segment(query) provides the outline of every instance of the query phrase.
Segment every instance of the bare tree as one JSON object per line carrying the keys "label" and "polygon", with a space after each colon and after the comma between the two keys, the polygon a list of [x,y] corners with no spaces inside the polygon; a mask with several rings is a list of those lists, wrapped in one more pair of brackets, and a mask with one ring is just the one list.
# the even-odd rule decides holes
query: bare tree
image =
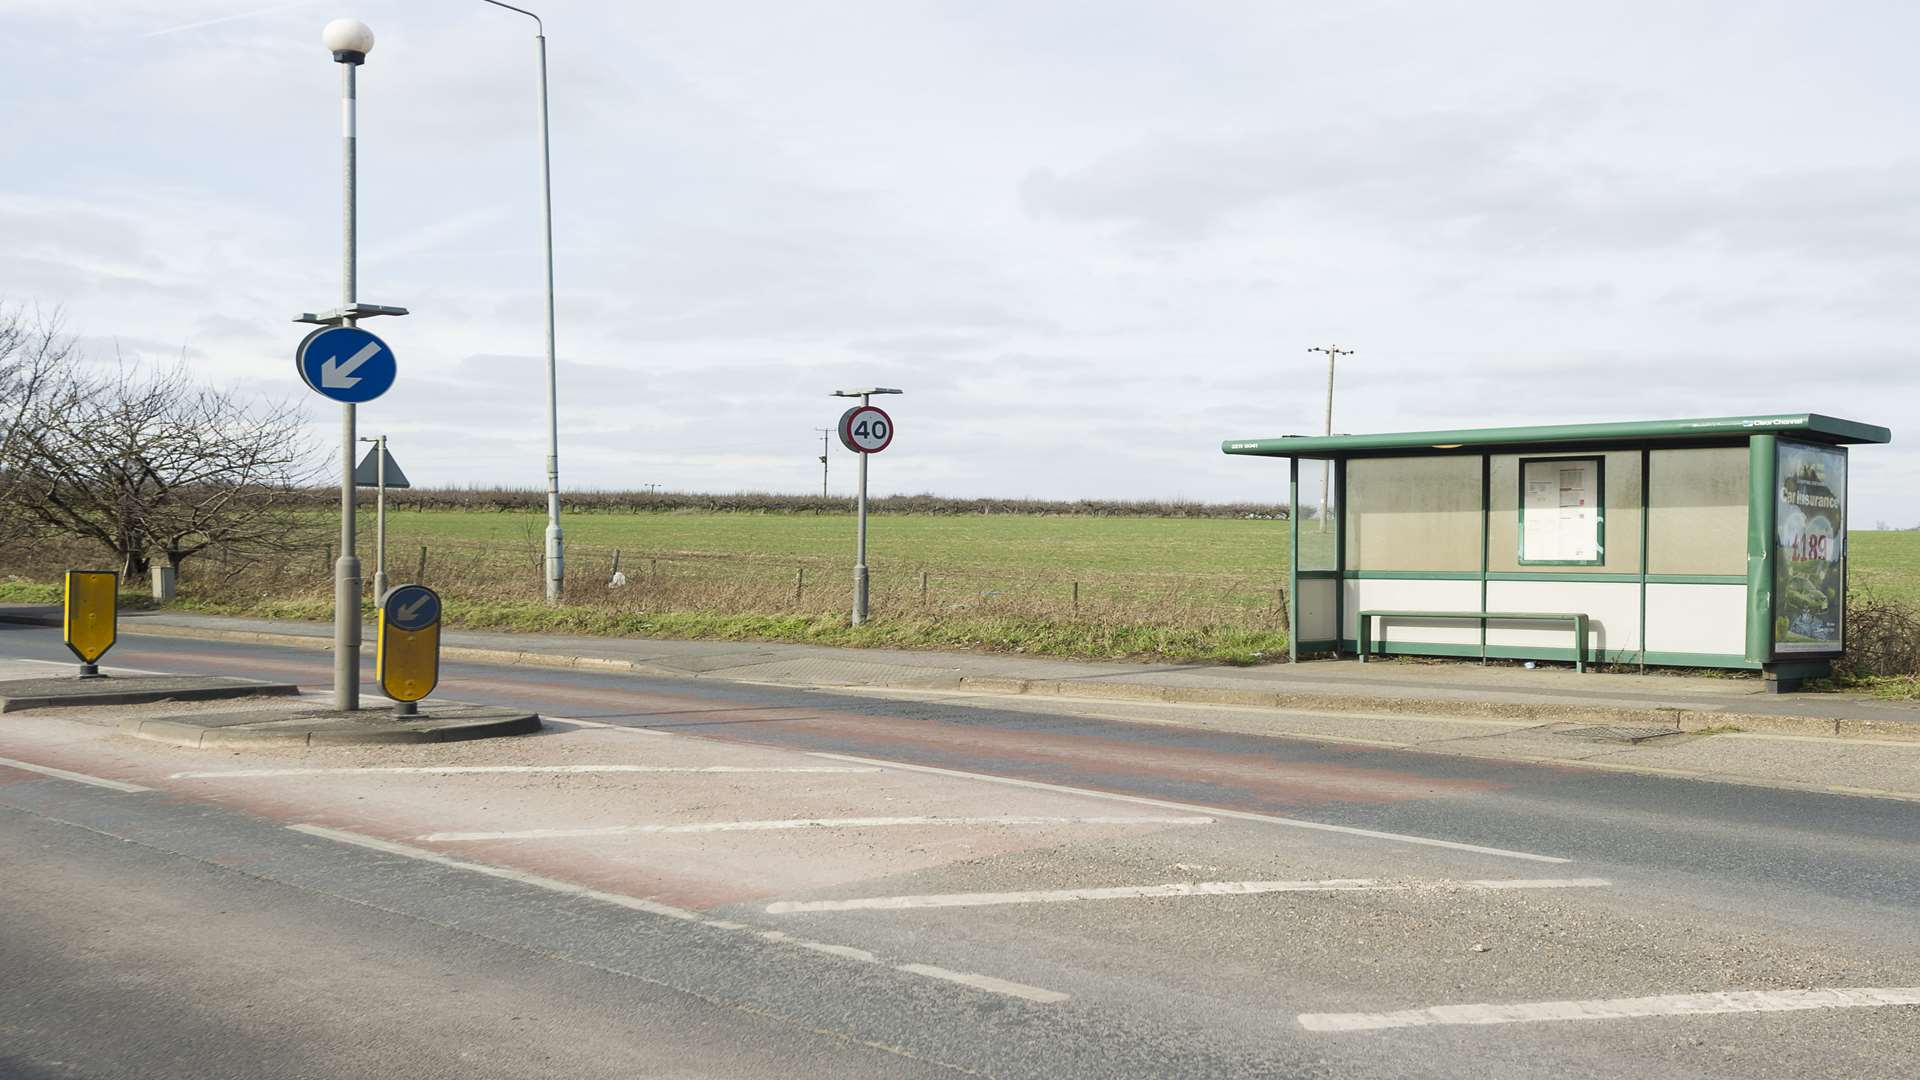
{"label": "bare tree", "polygon": [[144,575],[156,560],[177,568],[186,560],[216,547],[245,561],[291,549],[299,541],[301,485],[313,478],[312,453],[291,405],[255,403],[232,390],[197,385],[183,365],[158,369],[124,365],[111,375],[86,371],[67,349],[41,378],[41,391],[25,402],[8,433],[0,468],[8,478],[4,508],[34,528],[95,542],[113,552],[128,578]]}
{"label": "bare tree", "polygon": [[8,466],[23,422],[45,404],[48,398],[63,393],[56,375],[67,369],[73,352],[73,340],[61,332],[59,312],[29,320],[18,307],[0,307],[0,542],[16,538],[27,529],[31,521],[22,513],[5,511],[18,474]]}

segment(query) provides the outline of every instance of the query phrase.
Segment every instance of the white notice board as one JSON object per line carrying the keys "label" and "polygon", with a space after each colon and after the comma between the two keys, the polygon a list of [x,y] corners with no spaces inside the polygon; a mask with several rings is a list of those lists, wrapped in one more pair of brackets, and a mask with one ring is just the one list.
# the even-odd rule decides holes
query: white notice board
{"label": "white notice board", "polygon": [[1522,459],[1519,561],[1524,564],[1596,564],[1603,561],[1602,458]]}

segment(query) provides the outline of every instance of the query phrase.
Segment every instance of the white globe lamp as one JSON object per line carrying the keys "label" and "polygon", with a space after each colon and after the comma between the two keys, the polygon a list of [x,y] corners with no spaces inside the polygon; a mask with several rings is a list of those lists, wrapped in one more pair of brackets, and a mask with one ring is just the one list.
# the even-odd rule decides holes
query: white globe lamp
{"label": "white globe lamp", "polygon": [[322,31],[323,45],[330,51],[337,62],[357,65],[363,63],[374,44],[374,34],[368,25],[358,19],[342,18],[329,22]]}

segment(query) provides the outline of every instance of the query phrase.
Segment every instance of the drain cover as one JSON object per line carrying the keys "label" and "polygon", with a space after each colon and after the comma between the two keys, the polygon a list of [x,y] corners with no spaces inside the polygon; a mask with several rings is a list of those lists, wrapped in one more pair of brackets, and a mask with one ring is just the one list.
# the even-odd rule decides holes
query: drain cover
{"label": "drain cover", "polygon": [[1662,737],[1681,734],[1677,728],[1620,726],[1612,725],[1598,725],[1562,729],[1555,734],[1583,739],[1627,743],[1638,743]]}

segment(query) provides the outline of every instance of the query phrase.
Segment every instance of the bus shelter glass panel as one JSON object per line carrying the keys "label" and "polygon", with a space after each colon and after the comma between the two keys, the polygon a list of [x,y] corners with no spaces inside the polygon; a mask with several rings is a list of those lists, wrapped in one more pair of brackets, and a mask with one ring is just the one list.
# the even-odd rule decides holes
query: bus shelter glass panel
{"label": "bus shelter glass panel", "polygon": [[1475,454],[1435,457],[1358,458],[1347,462],[1346,569],[1354,571],[1395,571],[1478,572],[1481,559],[1481,458]]}
{"label": "bus shelter glass panel", "polygon": [[1303,571],[1330,571],[1338,569],[1336,543],[1339,519],[1337,472],[1333,462],[1313,459],[1301,459],[1298,470],[1299,550],[1297,568]]}
{"label": "bus shelter glass panel", "polygon": [[1495,573],[1639,573],[1640,533],[1644,498],[1639,450],[1556,454],[1492,454],[1489,461],[1487,569]]}
{"label": "bus shelter glass panel", "polygon": [[1648,571],[1654,574],[1687,575],[1742,575],[1746,574],[1749,458],[1748,447],[1742,446],[1651,450],[1649,454],[1649,536]]}

